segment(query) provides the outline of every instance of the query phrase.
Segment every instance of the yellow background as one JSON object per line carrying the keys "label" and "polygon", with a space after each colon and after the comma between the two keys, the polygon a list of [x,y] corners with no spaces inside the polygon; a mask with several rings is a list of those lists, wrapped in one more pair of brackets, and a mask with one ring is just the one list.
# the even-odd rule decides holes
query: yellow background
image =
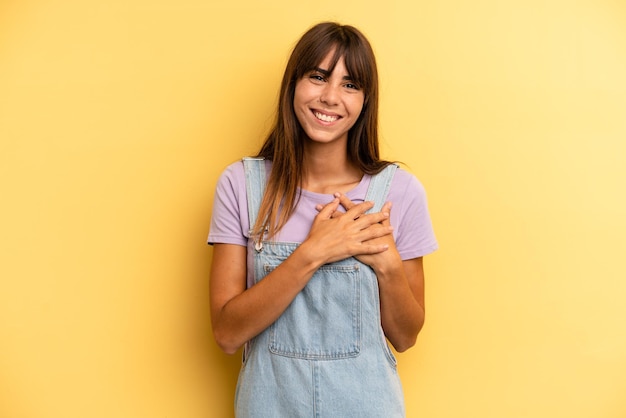
{"label": "yellow background", "polygon": [[190,418],[230,416],[239,357],[222,355],[211,338],[208,309],[208,274],[211,252],[205,244],[216,178],[228,163],[256,151],[272,119],[279,82],[289,50],[301,33],[316,21],[334,19],[360,27],[372,41],[380,65],[382,146],[385,158],[402,160],[425,184],[441,250],[427,258],[427,323],[415,348],[399,356],[409,418],[622,418],[626,416],[626,53],[626,4],[620,0],[558,0],[318,1],[106,0],[1,0],[0,15],[0,416],[4,418]]}

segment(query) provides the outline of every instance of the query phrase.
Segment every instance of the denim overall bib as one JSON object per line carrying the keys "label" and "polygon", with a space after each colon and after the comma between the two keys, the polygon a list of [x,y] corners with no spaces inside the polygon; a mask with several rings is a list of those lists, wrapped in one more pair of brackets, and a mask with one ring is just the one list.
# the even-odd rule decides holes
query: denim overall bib
{"label": "denim overall bib", "polygon": [[[280,317],[270,326],[246,345],[235,397],[236,418],[296,418],[305,417],[328,418],[392,418],[405,416],[403,395],[394,357],[387,344],[381,325],[379,293],[377,278],[370,267],[351,257],[321,267]],[[251,237],[248,242],[248,257],[254,257],[255,283],[259,282],[295,250],[297,243],[263,241],[256,244]],[[265,168],[263,159],[244,159],[250,226],[254,225],[265,186]],[[365,200],[377,202],[372,211],[381,211],[397,166],[390,165],[372,178]]]}

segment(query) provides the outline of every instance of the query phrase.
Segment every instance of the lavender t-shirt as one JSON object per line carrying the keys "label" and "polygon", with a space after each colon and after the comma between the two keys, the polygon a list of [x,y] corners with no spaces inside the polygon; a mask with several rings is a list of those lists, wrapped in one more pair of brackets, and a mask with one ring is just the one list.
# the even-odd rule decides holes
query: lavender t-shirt
{"label": "lavender t-shirt", "polygon": [[[387,200],[392,202],[390,222],[394,227],[393,233],[398,251],[403,260],[424,256],[436,250],[438,245],[433,230],[428,210],[425,191],[421,183],[413,175],[402,169],[397,169],[392,181]],[[248,214],[243,161],[239,161],[228,166],[219,178],[215,194],[211,224],[208,239],[208,244],[225,243],[247,246],[250,228]],[[302,190],[300,200],[294,213],[272,241],[302,243],[306,238],[317,212],[315,205],[329,203],[334,197],[329,194],[323,194]],[[357,186],[347,192],[346,196],[356,203],[363,202],[372,176],[365,174]],[[271,169],[271,161],[265,161],[268,176]]]}

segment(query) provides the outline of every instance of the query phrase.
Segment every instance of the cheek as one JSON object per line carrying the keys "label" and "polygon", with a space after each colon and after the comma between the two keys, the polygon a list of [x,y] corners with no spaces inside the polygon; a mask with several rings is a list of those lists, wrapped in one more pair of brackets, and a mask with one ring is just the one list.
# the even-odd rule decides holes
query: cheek
{"label": "cheek", "polygon": [[301,127],[304,126],[306,121],[305,122],[304,116],[301,109],[296,108],[295,111],[296,120]]}
{"label": "cheek", "polygon": [[306,104],[307,100],[306,99],[306,91],[302,88],[298,88],[297,85],[294,93],[293,106],[297,114],[302,111],[302,109]]}
{"label": "cheek", "polygon": [[296,88],[292,102],[293,109],[296,115],[299,117],[300,110],[301,104],[302,101],[297,86]]}
{"label": "cheek", "polygon": [[364,107],[364,102],[363,97],[359,97],[361,98],[355,98],[351,106],[353,111],[352,113],[356,115],[358,117],[361,113]]}
{"label": "cheek", "polygon": [[364,106],[364,104],[362,100],[358,108],[358,110],[359,116],[363,110]]}
{"label": "cheek", "polygon": [[309,89],[306,83],[304,83],[302,79],[296,83],[294,91],[294,103],[302,103],[306,101],[306,99],[310,93],[308,91]]}
{"label": "cheek", "polygon": [[298,101],[297,98],[294,98],[293,107],[294,112],[299,125],[303,126],[305,123],[305,117],[306,107],[303,106],[301,101]]}

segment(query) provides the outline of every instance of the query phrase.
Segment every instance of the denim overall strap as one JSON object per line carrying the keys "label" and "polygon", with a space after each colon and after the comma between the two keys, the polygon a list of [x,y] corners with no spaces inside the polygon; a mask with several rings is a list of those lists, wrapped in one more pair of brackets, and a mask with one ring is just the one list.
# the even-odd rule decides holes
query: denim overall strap
{"label": "denim overall strap", "polygon": [[373,176],[372,176],[368,190],[364,201],[371,201],[375,202],[375,206],[367,212],[372,213],[379,212],[384,204],[390,189],[392,179],[398,166],[395,164],[389,164],[379,173]]}
{"label": "denim overall strap", "polygon": [[266,184],[265,160],[262,158],[244,157],[242,161],[244,165],[248,208],[249,220],[250,228],[252,229],[255,223],[263,196]]}

